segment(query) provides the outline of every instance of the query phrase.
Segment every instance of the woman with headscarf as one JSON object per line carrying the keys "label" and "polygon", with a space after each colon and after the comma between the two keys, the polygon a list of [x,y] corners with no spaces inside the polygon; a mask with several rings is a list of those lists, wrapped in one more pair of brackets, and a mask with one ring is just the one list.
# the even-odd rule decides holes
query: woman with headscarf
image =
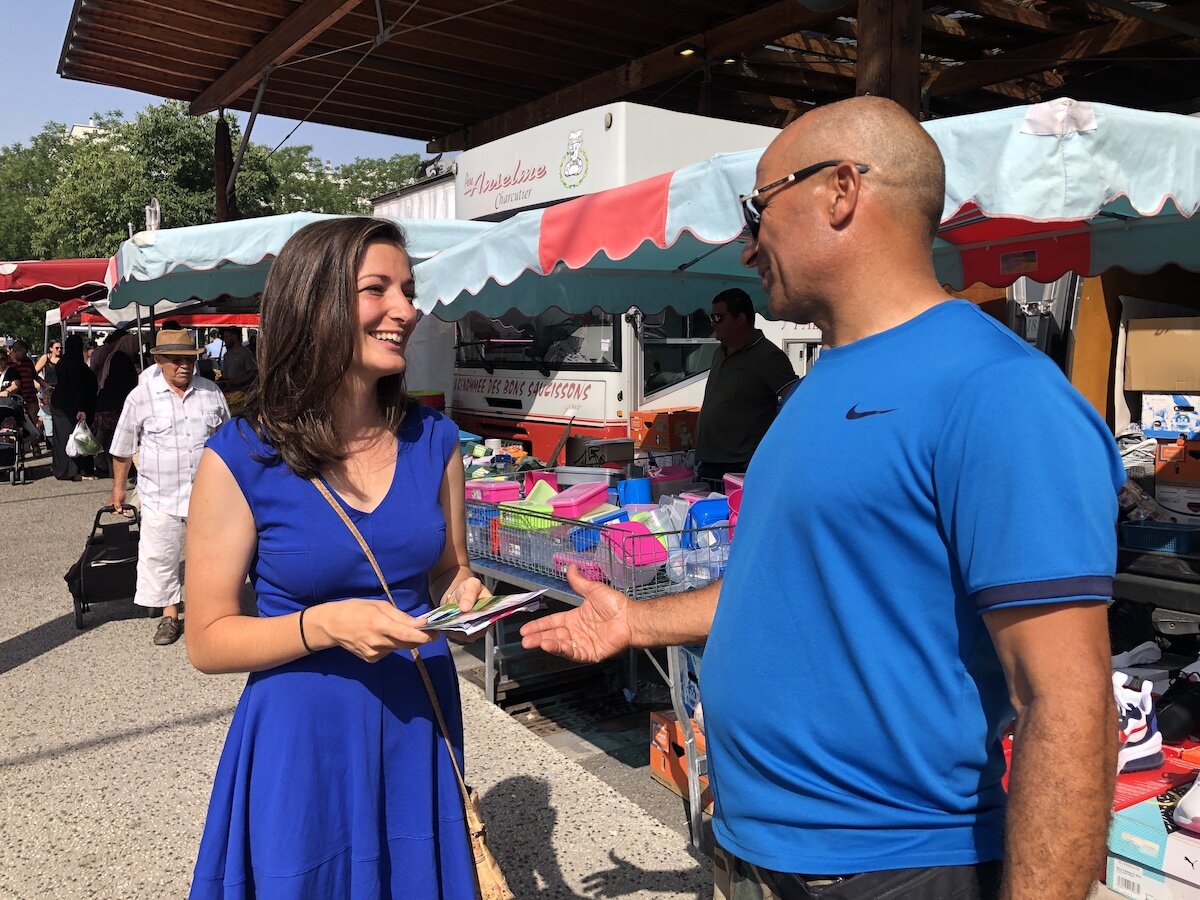
{"label": "woman with headscarf", "polygon": [[65,451],[77,422],[90,422],[95,412],[97,388],[95,375],[85,362],[83,339],[78,335],[71,335],[66,340],[63,354],[56,365],[57,383],[51,398],[51,411],[53,422],[52,448],[53,474],[56,479],[73,481],[94,480],[92,458],[88,456],[70,457]]}

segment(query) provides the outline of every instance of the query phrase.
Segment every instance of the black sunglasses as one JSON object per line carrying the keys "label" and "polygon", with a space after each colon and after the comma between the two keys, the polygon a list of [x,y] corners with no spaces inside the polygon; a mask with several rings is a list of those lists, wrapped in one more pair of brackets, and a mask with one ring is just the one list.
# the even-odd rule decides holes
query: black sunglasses
{"label": "black sunglasses", "polygon": [[[761,215],[767,204],[764,202],[761,207],[754,203],[755,199],[766,192],[791,184],[795,184],[824,169],[840,165],[844,160],[826,160],[800,169],[780,179],[739,197],[745,222],[752,238],[757,239],[761,223]],[[853,163],[860,174],[865,174],[870,170],[867,164]]]}

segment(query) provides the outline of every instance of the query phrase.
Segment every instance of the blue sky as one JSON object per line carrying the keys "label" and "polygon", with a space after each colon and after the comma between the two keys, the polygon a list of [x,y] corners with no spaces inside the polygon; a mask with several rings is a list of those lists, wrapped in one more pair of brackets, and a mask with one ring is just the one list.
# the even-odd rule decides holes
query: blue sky
{"label": "blue sky", "polygon": [[[13,0],[4,4],[5,46],[0,71],[0,96],[4,97],[0,115],[0,146],[27,141],[49,121],[84,125],[91,114],[120,109],[128,119],[151,103],[161,102],[161,98],[132,91],[61,78],[56,71],[73,4],[72,0]],[[311,144],[316,155],[337,165],[352,161],[356,157],[386,157],[396,153],[424,153],[424,143],[379,134],[306,123],[288,140],[288,145]],[[274,147],[296,125],[295,121],[259,115],[252,136],[252,141]],[[243,127],[248,116],[238,112]]]}

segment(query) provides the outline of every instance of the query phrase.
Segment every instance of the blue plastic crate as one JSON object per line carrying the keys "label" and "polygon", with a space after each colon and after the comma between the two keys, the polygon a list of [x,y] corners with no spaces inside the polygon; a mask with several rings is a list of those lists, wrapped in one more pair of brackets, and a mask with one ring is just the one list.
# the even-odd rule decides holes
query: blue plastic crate
{"label": "blue plastic crate", "polygon": [[1119,526],[1121,542],[1126,548],[1178,554],[1187,554],[1200,550],[1200,525],[1153,522],[1126,522]]}

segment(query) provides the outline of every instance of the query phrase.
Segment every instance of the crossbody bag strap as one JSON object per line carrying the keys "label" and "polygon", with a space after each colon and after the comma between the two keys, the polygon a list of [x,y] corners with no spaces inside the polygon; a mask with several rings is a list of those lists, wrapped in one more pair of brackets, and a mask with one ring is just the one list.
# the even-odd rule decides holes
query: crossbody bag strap
{"label": "crossbody bag strap", "polygon": [[[433,685],[423,661],[416,648],[412,648],[411,653],[431,703],[440,731],[449,753],[469,817],[471,815],[472,807],[467,786],[448,736],[449,732]],[[324,483],[316,476],[309,480],[328,502],[356,540],[374,571],[389,601],[396,606],[388,584],[370,548],[354,523]]]}

